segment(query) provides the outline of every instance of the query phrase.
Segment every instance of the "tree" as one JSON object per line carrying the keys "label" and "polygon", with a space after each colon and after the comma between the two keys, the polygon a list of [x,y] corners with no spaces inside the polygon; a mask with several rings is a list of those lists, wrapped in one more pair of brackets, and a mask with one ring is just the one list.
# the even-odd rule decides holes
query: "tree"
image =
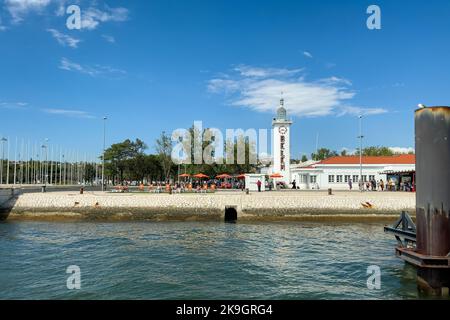
{"label": "tree", "polygon": [[301,159],[301,162],[307,162],[308,160],[307,156],[305,155],[303,155]]}
{"label": "tree", "polygon": [[[394,152],[392,150],[387,147],[373,146],[369,147],[367,147],[363,149],[363,156],[390,156],[394,155]],[[360,154],[359,149],[358,149],[356,153],[358,155]]]}
{"label": "tree", "polygon": [[316,161],[324,160],[331,157],[337,156],[339,154],[335,151],[332,151],[326,148],[322,148],[318,150],[317,153],[312,153],[311,158]]}
{"label": "tree", "polygon": [[171,157],[172,149],[172,144],[171,137],[168,135],[163,131],[160,137],[156,141],[156,150],[157,150],[161,166],[163,170],[165,181],[168,181],[170,177],[170,174],[173,164]]}
{"label": "tree", "polygon": [[144,151],[147,147],[143,141],[137,138],[134,142],[128,139],[123,142],[111,145],[105,152],[105,159],[106,165],[105,169],[107,169],[109,174],[113,177],[113,182],[118,175],[121,183],[124,179],[124,173],[130,166],[131,160],[143,154]]}

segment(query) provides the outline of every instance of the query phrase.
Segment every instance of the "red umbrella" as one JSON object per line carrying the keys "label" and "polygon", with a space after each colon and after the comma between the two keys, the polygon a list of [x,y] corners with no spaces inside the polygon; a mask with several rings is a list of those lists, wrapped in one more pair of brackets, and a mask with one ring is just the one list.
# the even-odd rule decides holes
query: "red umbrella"
{"label": "red umbrella", "polygon": [[179,177],[190,177],[190,174],[185,174],[187,173],[183,174],[180,174]]}
{"label": "red umbrella", "polygon": [[215,177],[218,179],[222,179],[231,178],[232,176],[228,174],[222,174]]}
{"label": "red umbrella", "polygon": [[202,173],[200,173],[193,176],[193,177],[201,179],[205,178],[209,178],[210,177]]}
{"label": "red umbrella", "polygon": [[235,177],[238,179],[245,179],[245,174],[241,174]]}
{"label": "red umbrella", "polygon": [[273,174],[269,177],[272,178],[283,178],[283,176],[281,174],[277,173]]}

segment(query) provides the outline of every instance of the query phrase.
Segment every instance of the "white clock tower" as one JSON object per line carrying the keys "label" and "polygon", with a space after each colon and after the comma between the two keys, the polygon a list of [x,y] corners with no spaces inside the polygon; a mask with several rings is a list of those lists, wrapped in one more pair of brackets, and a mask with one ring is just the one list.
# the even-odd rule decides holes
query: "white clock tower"
{"label": "white clock tower", "polygon": [[287,185],[291,182],[290,169],[290,128],[292,121],[287,118],[286,110],[284,107],[284,99],[281,99],[279,108],[277,110],[277,114],[272,123],[273,131],[273,163],[272,170],[274,174],[279,173],[284,177],[276,180],[280,181],[284,181]]}

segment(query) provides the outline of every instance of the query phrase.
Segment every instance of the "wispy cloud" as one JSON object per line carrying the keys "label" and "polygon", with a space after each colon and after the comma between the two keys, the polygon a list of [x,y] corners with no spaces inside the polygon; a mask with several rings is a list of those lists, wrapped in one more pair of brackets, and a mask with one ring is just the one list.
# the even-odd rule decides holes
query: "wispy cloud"
{"label": "wispy cloud", "polygon": [[100,25],[98,24],[111,21],[114,22],[123,22],[128,20],[129,13],[128,9],[121,7],[115,8],[111,8],[105,5],[104,10],[99,9],[94,7],[91,7],[87,9],[82,11],[82,21],[81,25],[83,29],[92,30],[96,29]]}
{"label": "wispy cloud", "polygon": [[264,78],[276,76],[289,76],[297,74],[303,71],[303,69],[296,69],[274,68],[261,68],[243,65],[241,65],[233,69],[237,72],[243,77],[258,78]]}
{"label": "wispy cloud", "polygon": [[0,109],[15,109],[19,110],[26,109],[28,105],[28,103],[22,102],[0,102]]}
{"label": "wispy cloud", "polygon": [[81,73],[86,74],[93,77],[98,76],[122,76],[126,74],[126,71],[118,69],[108,66],[99,65],[89,66],[82,65],[78,63],[72,61],[66,58],[62,58],[60,62],[59,68],[63,70]]}
{"label": "wispy cloud", "polygon": [[95,117],[91,114],[85,111],[78,110],[64,109],[55,109],[49,108],[47,109],[42,109],[42,111],[48,114],[76,118],[90,119],[94,119]]}
{"label": "wispy cloud", "polygon": [[303,54],[305,57],[310,58],[311,58],[312,60],[313,56],[310,52],[306,51],[304,51]]}
{"label": "wispy cloud", "polygon": [[82,41],[78,39],[62,33],[55,29],[48,29],[46,30],[52,34],[52,35],[58,42],[60,44],[63,46],[68,46],[73,48],[77,48],[78,47],[78,43]]}
{"label": "wispy cloud", "polygon": [[282,92],[286,102],[286,107],[291,114],[301,117],[309,116],[346,115],[372,115],[388,112],[382,108],[371,108],[352,106],[351,101],[356,93],[350,89],[351,81],[338,77],[330,77],[308,82],[300,73],[302,69],[288,69],[258,68],[247,66],[241,66],[234,69],[232,74],[226,74],[210,80],[208,84],[208,90],[213,93],[224,93],[229,100],[229,104],[236,106],[249,108],[259,112],[274,112],[278,106],[278,102]]}
{"label": "wispy cloud", "polygon": [[30,12],[34,11],[35,12],[39,12],[46,8],[51,2],[51,0],[5,0],[5,6],[7,10],[10,14],[14,23],[18,23],[22,21],[25,15],[26,15]]}
{"label": "wispy cloud", "polygon": [[[50,13],[60,17],[66,15],[65,10],[70,1],[64,0],[4,0],[6,10],[10,13],[11,19],[13,23],[17,24],[24,20],[27,15],[33,13]],[[82,7],[81,14],[82,21],[81,24],[82,29],[93,30],[97,28],[101,23],[110,22],[122,22],[128,20],[129,10],[122,7],[111,8],[102,1],[93,1],[88,5]],[[78,4],[81,2],[77,0],[69,4]]]}
{"label": "wispy cloud", "polygon": [[110,35],[102,35],[102,38],[106,41],[110,43],[114,43],[116,42],[114,37]]}

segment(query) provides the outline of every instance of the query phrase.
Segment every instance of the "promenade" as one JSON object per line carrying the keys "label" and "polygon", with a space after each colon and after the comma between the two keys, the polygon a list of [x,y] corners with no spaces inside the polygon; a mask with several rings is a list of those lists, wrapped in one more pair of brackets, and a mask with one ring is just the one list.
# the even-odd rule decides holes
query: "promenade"
{"label": "promenade", "polygon": [[70,219],[79,220],[104,220],[108,221],[125,220],[223,220],[226,206],[234,206],[238,214],[238,220],[362,220],[391,220],[397,218],[402,210],[406,210],[414,216],[415,210],[415,194],[402,192],[362,192],[337,191],[332,195],[328,195],[326,191],[279,191],[247,194],[237,191],[221,191],[211,194],[174,194],[136,193],[121,193],[85,192],[82,196],[79,192],[59,191],[46,193],[25,193],[9,201],[4,207],[9,206],[10,210],[8,220],[23,219],[28,220],[66,220]]}

